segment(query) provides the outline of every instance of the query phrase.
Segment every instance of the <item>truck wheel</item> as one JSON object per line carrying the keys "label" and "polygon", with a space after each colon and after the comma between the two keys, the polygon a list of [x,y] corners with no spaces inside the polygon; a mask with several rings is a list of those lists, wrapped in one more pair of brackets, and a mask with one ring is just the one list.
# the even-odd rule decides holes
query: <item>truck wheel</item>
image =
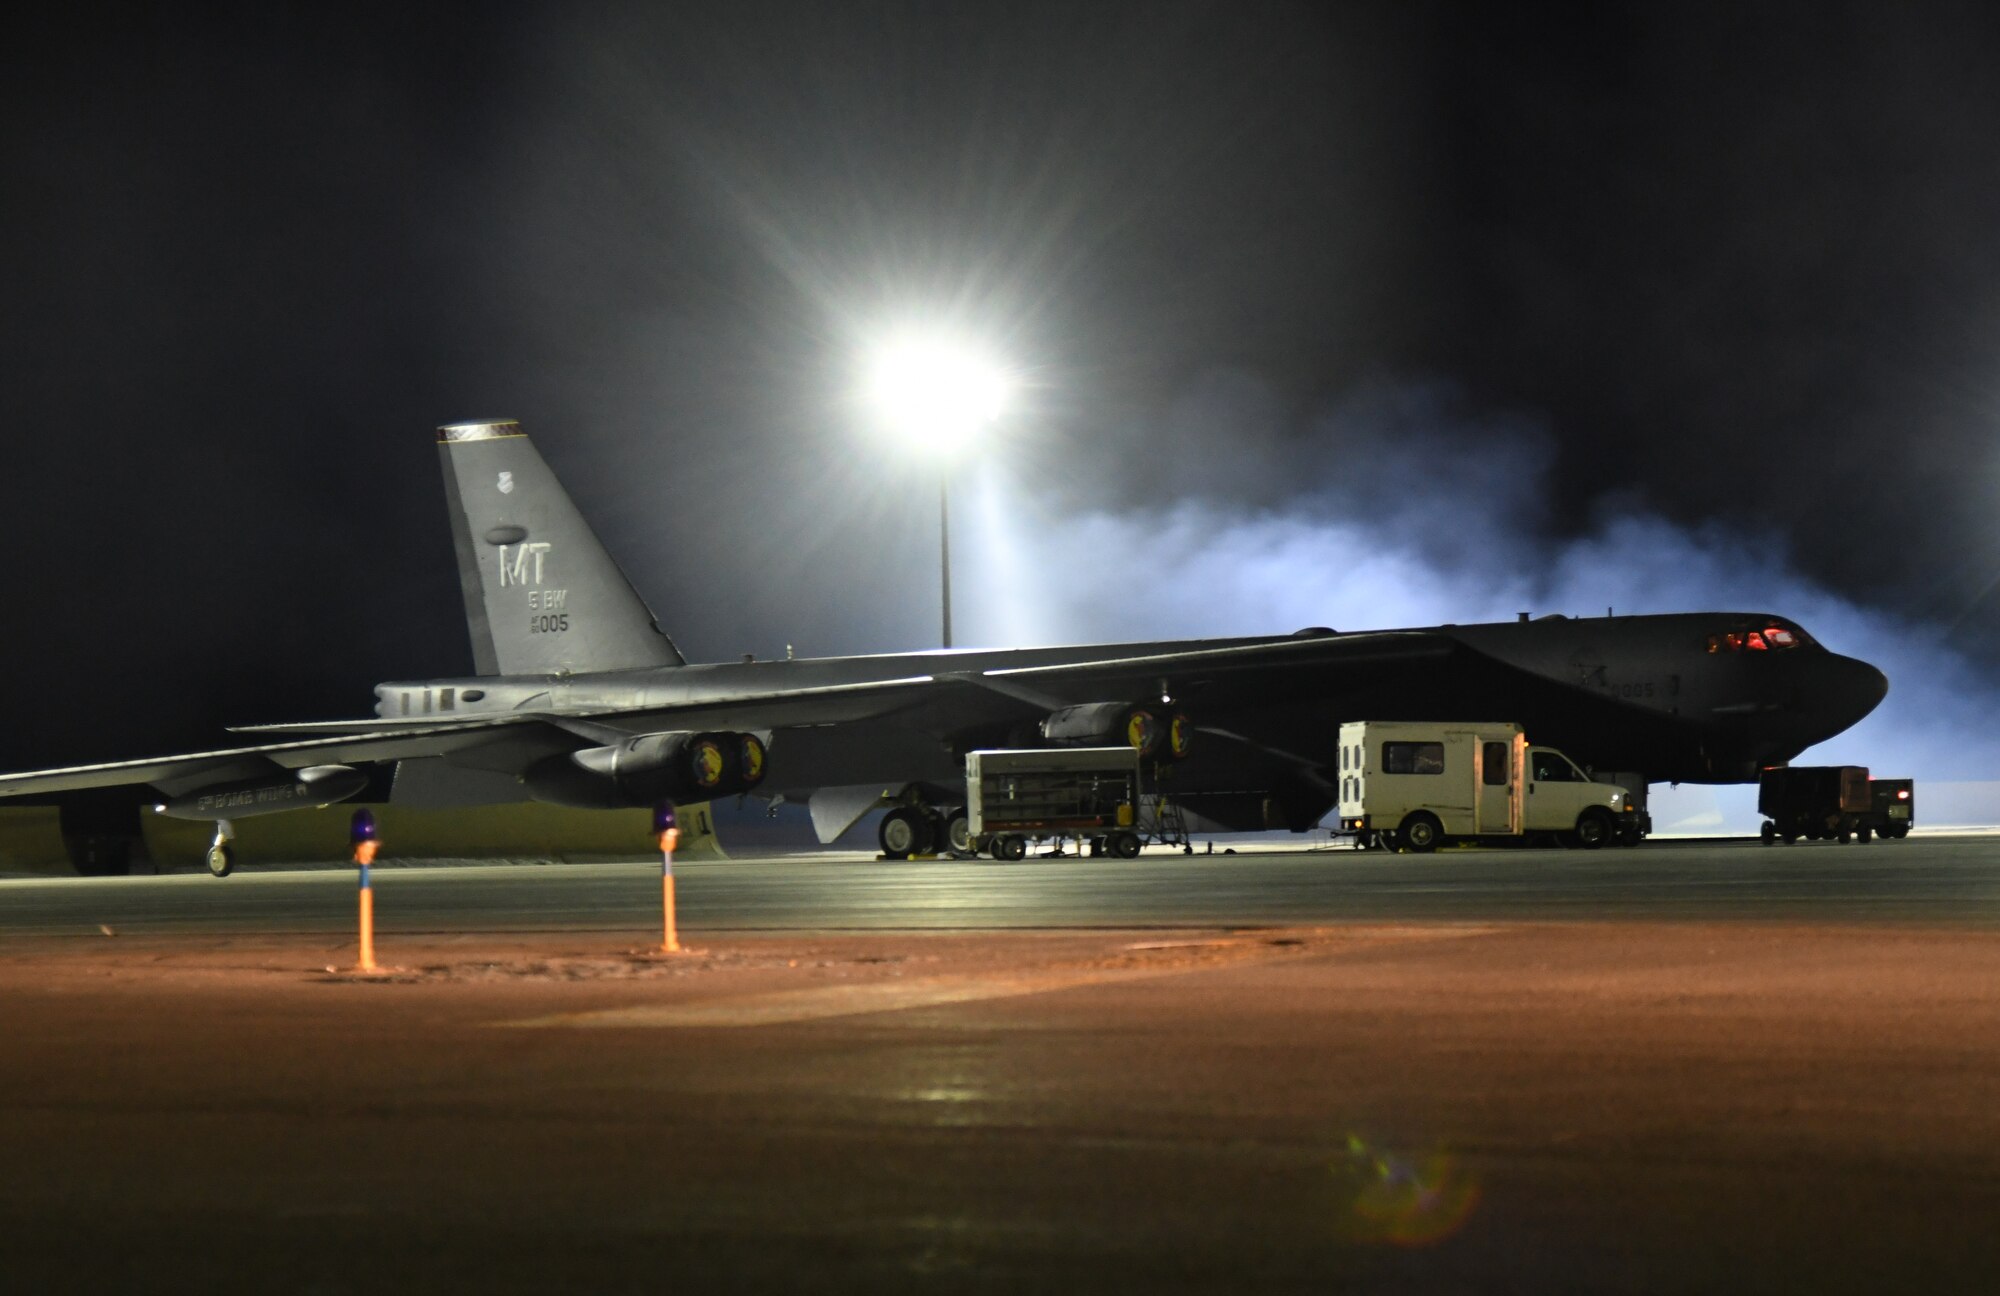
{"label": "truck wheel", "polygon": [[1858,826],[1855,831],[1856,840],[1862,844],[1869,844],[1874,836],[1871,825],[1862,824]]}
{"label": "truck wheel", "polygon": [[1619,846],[1629,848],[1638,846],[1643,839],[1644,834],[1636,827],[1628,827],[1619,830],[1616,835],[1616,841]]}
{"label": "truck wheel", "polygon": [[1777,832],[1774,824],[1767,820],[1760,827],[1760,838],[1763,844],[1767,846],[1773,844],[1777,836]]}
{"label": "truck wheel", "polygon": [[1141,842],[1136,834],[1129,832],[1119,832],[1110,835],[1107,840],[1111,853],[1118,858],[1128,860],[1137,858],[1141,852]]}
{"label": "truck wheel", "polygon": [[1025,838],[1018,836],[1006,836],[995,842],[993,849],[995,858],[1011,862],[1017,862],[1025,858],[1027,845]]}
{"label": "truck wheel", "polygon": [[1600,848],[1610,840],[1613,830],[1610,820],[1601,810],[1589,809],[1579,816],[1575,831],[1575,841],[1581,848],[1592,850]]}
{"label": "truck wheel", "polygon": [[904,860],[913,855],[928,853],[932,847],[932,831],[929,819],[921,810],[911,807],[902,807],[891,811],[883,820],[879,830],[879,839],[883,855],[892,860]]}
{"label": "truck wheel", "polygon": [[1435,851],[1442,842],[1443,836],[1441,824],[1435,816],[1426,811],[1416,811],[1407,816],[1400,826],[1398,836],[1402,847],[1414,853],[1429,853]]}

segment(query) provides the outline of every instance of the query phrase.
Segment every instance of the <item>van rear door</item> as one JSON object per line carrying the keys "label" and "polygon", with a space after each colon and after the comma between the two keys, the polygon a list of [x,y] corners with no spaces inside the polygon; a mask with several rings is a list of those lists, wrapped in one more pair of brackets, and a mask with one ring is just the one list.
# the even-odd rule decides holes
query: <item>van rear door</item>
{"label": "van rear door", "polygon": [[1503,732],[1475,735],[1474,759],[1476,774],[1474,832],[1485,835],[1517,835],[1520,831],[1520,800],[1515,794],[1520,784],[1517,752],[1511,737]]}

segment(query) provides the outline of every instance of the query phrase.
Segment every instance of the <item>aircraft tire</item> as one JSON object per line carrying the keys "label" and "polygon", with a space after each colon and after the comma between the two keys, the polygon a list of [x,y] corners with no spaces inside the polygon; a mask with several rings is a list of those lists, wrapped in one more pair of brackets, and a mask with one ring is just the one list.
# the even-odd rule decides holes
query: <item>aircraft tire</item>
{"label": "aircraft tire", "polygon": [[969,817],[963,807],[949,810],[943,817],[940,837],[948,850],[955,855],[969,855],[977,853],[969,829]]}
{"label": "aircraft tire", "polygon": [[1108,836],[1107,843],[1111,853],[1119,859],[1129,860],[1137,858],[1141,852],[1141,841],[1135,833],[1121,831]]}
{"label": "aircraft tire", "polygon": [[1603,847],[1610,839],[1614,830],[1609,818],[1600,811],[1594,809],[1585,811],[1578,819],[1574,835],[1575,843],[1586,850],[1594,850]]}
{"label": "aircraft tire", "polygon": [[233,848],[225,843],[215,843],[209,848],[206,855],[206,866],[212,876],[219,878],[228,876],[234,868],[235,860]]}
{"label": "aircraft tire", "polygon": [[904,860],[913,855],[928,854],[933,844],[933,833],[929,818],[922,810],[906,806],[891,811],[883,819],[878,834],[882,852],[890,860]]}
{"label": "aircraft tire", "polygon": [[1434,852],[1443,840],[1442,826],[1435,816],[1426,811],[1414,811],[1404,819],[1398,830],[1399,844],[1408,851],[1421,854]]}

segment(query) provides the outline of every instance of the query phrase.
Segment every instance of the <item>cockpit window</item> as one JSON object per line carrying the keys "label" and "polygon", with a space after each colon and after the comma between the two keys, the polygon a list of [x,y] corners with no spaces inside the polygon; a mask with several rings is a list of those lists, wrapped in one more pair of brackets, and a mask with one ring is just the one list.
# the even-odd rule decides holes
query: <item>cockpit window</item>
{"label": "cockpit window", "polygon": [[1751,628],[1734,630],[1708,635],[1706,642],[1707,651],[1712,654],[1729,653],[1761,653],[1786,650],[1811,644],[1812,640],[1801,630],[1796,627],[1773,621]]}

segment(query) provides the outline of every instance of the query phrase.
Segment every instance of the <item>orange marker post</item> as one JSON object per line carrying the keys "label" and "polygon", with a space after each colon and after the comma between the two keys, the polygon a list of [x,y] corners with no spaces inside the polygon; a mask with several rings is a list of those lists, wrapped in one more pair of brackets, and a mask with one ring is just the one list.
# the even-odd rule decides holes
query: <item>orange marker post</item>
{"label": "orange marker post", "polygon": [[372,812],[363,808],[356,811],[351,821],[351,839],[353,846],[353,857],[359,871],[358,891],[359,903],[359,960],[356,971],[373,973],[379,970],[374,953],[371,866],[379,848],[377,828]]}
{"label": "orange marker post", "polygon": [[682,953],[677,934],[673,869],[673,854],[678,842],[679,834],[675,809],[671,802],[663,801],[655,807],[654,828],[662,859],[663,943],[661,953]]}

